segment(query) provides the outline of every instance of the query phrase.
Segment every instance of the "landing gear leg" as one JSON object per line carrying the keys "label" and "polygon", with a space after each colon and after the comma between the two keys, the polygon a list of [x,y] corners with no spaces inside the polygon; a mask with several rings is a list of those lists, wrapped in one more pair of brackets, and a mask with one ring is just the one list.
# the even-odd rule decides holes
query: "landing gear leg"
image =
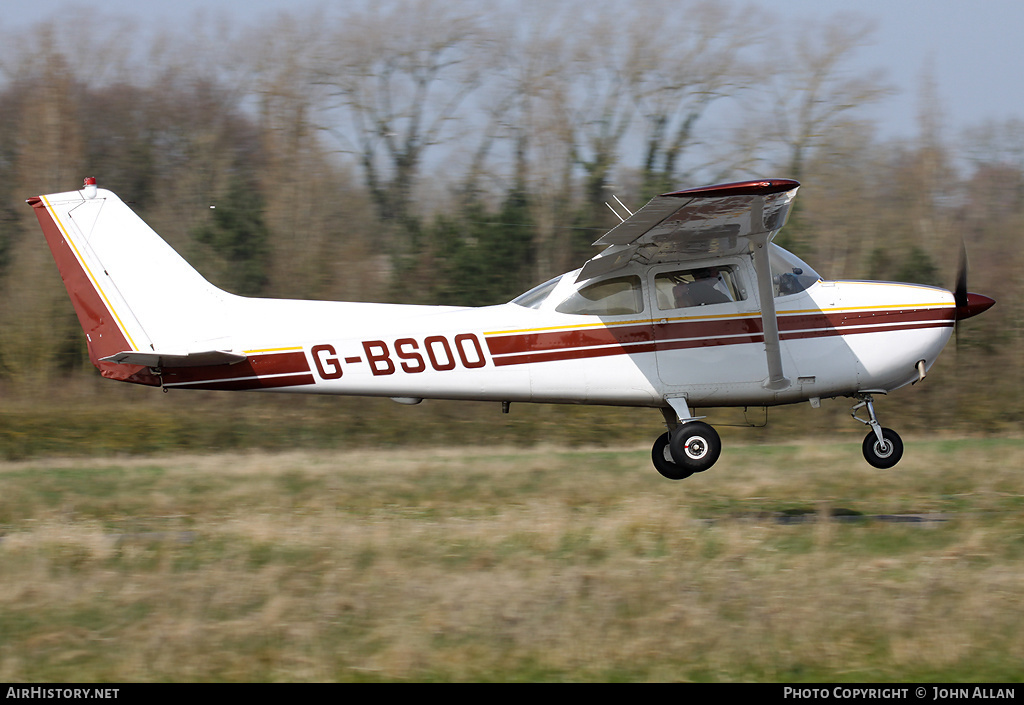
{"label": "landing gear leg", "polygon": [[[878,422],[874,408],[872,395],[864,393],[856,395],[860,402],[851,409],[851,416],[856,420],[869,426],[871,430],[864,439],[862,446],[862,452],[868,463],[877,468],[886,469],[895,466],[901,458],[903,453],[903,444],[901,438],[894,430],[882,427]],[[856,414],[862,408],[866,408],[869,416],[868,421],[861,418]]]}

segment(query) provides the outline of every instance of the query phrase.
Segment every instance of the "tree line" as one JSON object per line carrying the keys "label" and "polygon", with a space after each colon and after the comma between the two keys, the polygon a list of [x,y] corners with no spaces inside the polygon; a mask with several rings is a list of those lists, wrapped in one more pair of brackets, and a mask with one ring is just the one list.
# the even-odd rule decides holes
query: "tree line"
{"label": "tree line", "polygon": [[[849,14],[785,28],[770,14],[731,2],[484,2],[419,0],[379,2],[228,27],[212,22],[180,31],[138,31],[121,21],[83,13],[0,41],[0,273],[0,381],[8,385],[90,373],[77,323],[25,197],[80,187],[84,175],[115,191],[215,284],[243,295],[477,305],[501,302],[593,256],[590,244],[618,221],[605,204],[615,196],[634,209],[657,193],[719,181],[762,176],[794,177],[804,184],[789,224],[778,239],[828,277],[896,279],[951,287],[961,240],[969,250],[972,287],[996,297],[998,306],[963,330],[960,343],[986,362],[964,373],[976,388],[1023,389],[1020,253],[1014,241],[1024,214],[1024,122],[988,123],[954,136],[945,131],[933,87],[922,81],[917,134],[898,142],[881,138],[866,109],[891,94],[882,73],[861,70],[856,60],[873,39],[871,22]],[[1020,394],[1006,393],[1003,405],[1021,415]]]}

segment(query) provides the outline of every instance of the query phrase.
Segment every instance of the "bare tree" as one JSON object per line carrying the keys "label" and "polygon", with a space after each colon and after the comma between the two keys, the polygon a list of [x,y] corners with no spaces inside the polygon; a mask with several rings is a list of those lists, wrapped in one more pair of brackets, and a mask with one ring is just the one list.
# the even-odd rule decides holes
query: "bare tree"
{"label": "bare tree", "polygon": [[595,8],[593,13],[583,13],[573,21],[575,31],[566,33],[574,40],[570,83],[567,79],[569,120],[572,127],[572,147],[574,160],[583,170],[582,187],[588,222],[596,224],[606,222],[610,213],[604,205],[609,199],[608,187],[623,156],[623,143],[636,119],[636,108],[630,99],[638,72],[637,61],[644,45],[650,42],[650,27],[644,27],[636,22],[624,23],[623,13],[635,14],[630,7],[605,3]]}
{"label": "bare tree", "polygon": [[766,142],[779,144],[786,150],[785,173],[788,178],[800,179],[810,152],[828,139],[831,131],[841,128],[844,120],[853,119],[857,110],[888,95],[891,90],[884,82],[882,70],[851,72],[850,65],[858,51],[870,42],[874,29],[874,22],[858,16],[838,15],[821,24],[809,23],[797,29],[793,47],[773,47],[770,59],[765,62],[771,70],[761,78],[767,88],[770,105],[766,110],[756,106],[757,112],[767,118],[768,129],[760,134]]}
{"label": "bare tree", "polygon": [[694,150],[701,145],[699,126],[721,100],[735,96],[752,85],[756,77],[750,61],[753,51],[766,36],[767,19],[750,9],[717,2],[695,2],[683,13],[674,13],[667,4],[643,5],[647,13],[636,16],[633,31],[645,39],[634,43],[630,75],[631,92],[642,122],[644,151],[642,167],[646,195],[676,187],[684,169],[684,159],[689,158],[689,171],[695,171],[706,166]]}
{"label": "bare tree", "polygon": [[[317,122],[321,98],[311,77],[326,36],[324,16],[318,13],[311,16],[279,15],[273,24],[260,26],[241,36],[236,49],[240,65],[248,66],[247,91],[254,106],[266,165],[255,181],[264,196],[266,222],[274,234],[272,265],[272,291],[278,295],[327,297],[340,294],[334,285],[343,261],[358,261],[362,254],[357,228],[352,227],[351,219],[341,216],[354,200],[348,190],[348,174],[330,164]],[[349,295],[367,294],[372,288],[365,279],[368,267],[360,267],[351,279],[364,285],[361,292],[349,291]]]}
{"label": "bare tree", "polygon": [[528,197],[533,229],[532,243],[535,279],[541,281],[570,267],[572,231],[568,229],[572,199],[574,168],[573,151],[575,123],[572,119],[570,98],[575,66],[570,42],[566,40],[574,14],[570,5],[561,6],[560,11],[536,3],[533,11],[516,21],[516,43],[508,47],[505,75],[511,89],[511,102],[501,126],[511,146],[514,188]]}
{"label": "bare tree", "polygon": [[442,3],[420,0],[414,3],[379,3],[345,17],[316,69],[316,82],[328,91],[333,101],[328,128],[348,152],[356,155],[367,189],[381,219],[410,224],[414,193],[428,150],[456,135],[459,111],[468,96],[479,86],[481,77],[475,54],[481,34],[477,18],[459,3]]}

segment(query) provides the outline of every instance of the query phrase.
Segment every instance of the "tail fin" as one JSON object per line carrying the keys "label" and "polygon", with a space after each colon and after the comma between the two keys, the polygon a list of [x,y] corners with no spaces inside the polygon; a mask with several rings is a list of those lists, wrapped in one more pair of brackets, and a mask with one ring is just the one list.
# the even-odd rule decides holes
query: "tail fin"
{"label": "tail fin", "polygon": [[94,180],[87,179],[84,190],[41,196],[30,200],[87,338],[90,359],[105,377],[154,385],[160,380],[145,369],[149,367],[211,364],[211,358],[222,354],[221,364],[245,358],[228,352],[232,345],[226,336],[225,302],[233,296],[211,285],[111,191],[96,189]]}

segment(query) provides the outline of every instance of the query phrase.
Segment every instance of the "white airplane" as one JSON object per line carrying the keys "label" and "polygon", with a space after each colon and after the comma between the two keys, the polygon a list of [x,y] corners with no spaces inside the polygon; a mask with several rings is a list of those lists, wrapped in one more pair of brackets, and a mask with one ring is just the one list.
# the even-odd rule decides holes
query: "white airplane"
{"label": "white airplane", "polygon": [[652,462],[663,476],[678,480],[709,469],[719,457],[722,442],[714,429],[694,414],[696,408],[777,405],[847,396],[856,399],[852,417],[870,427],[862,447],[866,461],[881,469],[896,465],[904,450],[899,434],[878,424],[873,398],[922,379],[951,336],[956,322],[987,310],[995,301],[967,291],[963,265],[954,291],[902,283],[823,280],[812,268],[771,241],[786,221],[799,184],[789,179],[750,181],[685,190],[657,196],[594,243],[605,248],[580,269],[551,279],[505,304],[479,308],[246,298],[212,286],[121,200],[89,178],[82,190],[30,198],[87,338],[90,359],[105,378],[170,389],[251,390],[388,397],[408,405],[430,398],[503,402],[539,402],[653,407],[662,410],[668,430],[653,443]]}

